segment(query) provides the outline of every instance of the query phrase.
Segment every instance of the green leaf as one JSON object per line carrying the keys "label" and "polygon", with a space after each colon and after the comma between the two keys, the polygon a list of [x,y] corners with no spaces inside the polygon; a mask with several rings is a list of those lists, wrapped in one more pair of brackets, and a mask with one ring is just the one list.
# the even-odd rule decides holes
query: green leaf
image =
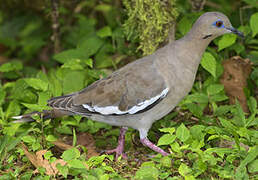
{"label": "green leaf", "polygon": [[152,166],[144,166],[142,167],[136,172],[135,179],[140,180],[154,180],[158,179],[159,173],[158,169]]}
{"label": "green leaf", "polygon": [[172,134],[175,132],[175,128],[173,127],[171,128],[165,128],[159,129],[161,133],[162,132]]}
{"label": "green leaf", "polygon": [[[82,59],[88,59],[91,56],[96,54],[104,44],[104,41],[100,38],[97,36],[89,36],[91,37],[84,38],[82,42],[78,44],[77,48],[82,52],[80,53],[83,53],[85,58],[79,58]],[[87,58],[86,57],[87,55]]]}
{"label": "green leaf", "polygon": [[59,79],[57,78],[56,73],[54,70],[50,70],[49,74],[48,72],[49,76],[49,89],[52,94],[53,97],[57,96],[61,96],[62,94],[62,85]]}
{"label": "green leaf", "polygon": [[212,54],[208,52],[205,52],[203,55],[201,62],[201,66],[206,70],[214,77],[216,78],[216,68],[217,64],[216,60]]}
{"label": "green leaf", "polygon": [[177,128],[176,135],[176,137],[182,141],[183,142],[185,142],[190,137],[190,133],[188,129],[187,129],[183,123]]}
{"label": "green leaf", "polygon": [[220,116],[224,115],[229,112],[230,112],[230,111],[233,107],[229,105],[222,105],[218,107],[214,113],[216,116]]}
{"label": "green leaf", "polygon": [[89,58],[89,56],[86,52],[86,50],[80,49],[70,49],[65,51],[64,51],[55,55],[53,58],[59,62],[63,64],[72,60],[84,60]]}
{"label": "green leaf", "polygon": [[22,69],[23,68],[23,64],[19,61],[12,61],[1,65],[0,68],[0,72],[4,72],[17,71]]}
{"label": "green leaf", "polygon": [[33,110],[34,111],[41,111],[51,109],[49,106],[36,104],[22,103],[20,103],[29,109]]}
{"label": "green leaf", "polygon": [[208,98],[206,94],[200,93],[195,93],[187,96],[187,100],[188,100],[192,102],[201,103],[207,104],[209,99]]}
{"label": "green leaf", "polygon": [[66,94],[78,91],[84,88],[84,82],[85,76],[84,72],[78,71],[69,71],[69,73],[65,74],[65,76],[63,80],[63,93]]}
{"label": "green leaf", "polygon": [[68,172],[68,167],[66,166],[67,165],[63,166],[59,163],[57,163],[56,168],[58,169],[59,173],[60,173],[66,178],[67,178]]}
{"label": "green leaf", "polygon": [[186,164],[182,163],[181,163],[179,168],[178,169],[179,174],[184,177],[190,175],[191,171],[192,172],[191,168],[189,168]]}
{"label": "green leaf", "polygon": [[78,168],[85,169],[86,168],[84,164],[81,160],[76,159],[72,159],[68,161],[67,160],[68,165],[73,168]]}
{"label": "green leaf", "polygon": [[224,94],[216,94],[211,96],[210,97],[210,101],[213,102],[218,102],[223,101],[228,99],[228,97]]}
{"label": "green leaf", "polygon": [[232,45],[236,42],[237,36],[238,35],[232,34],[226,34],[222,36],[222,37],[218,42],[218,51],[220,51]]}
{"label": "green leaf", "polygon": [[93,60],[90,58],[84,61],[83,62],[88,66],[91,68],[93,68]]}
{"label": "green leaf", "polygon": [[255,98],[251,96],[248,101],[248,105],[249,109],[252,113],[255,113],[257,109],[257,102]]}
{"label": "green leaf", "polygon": [[248,171],[251,173],[258,173],[258,159],[255,160],[248,165]]}
{"label": "green leaf", "polygon": [[68,161],[74,159],[76,159],[80,157],[80,151],[79,150],[75,148],[70,148],[72,149],[69,149],[63,152],[62,156],[61,157],[63,160]]}
{"label": "green leaf", "polygon": [[192,25],[190,20],[189,20],[186,16],[182,18],[179,22],[177,27],[178,27],[179,32],[183,35],[184,35],[191,29]]}
{"label": "green leaf", "polygon": [[10,102],[6,111],[5,116],[6,117],[11,117],[9,116],[13,115],[11,116],[16,115],[20,114],[21,109],[17,101],[15,100],[14,100]]}
{"label": "green leaf", "polygon": [[95,57],[95,67],[98,68],[105,68],[114,66],[114,64],[113,60],[111,56],[105,53],[98,53]]}
{"label": "green leaf", "polygon": [[31,144],[35,142],[36,142],[36,140],[34,136],[27,135],[23,137],[22,136],[22,140],[27,143]]}
{"label": "green leaf", "polygon": [[228,130],[232,131],[236,131],[239,129],[237,127],[232,124],[229,120],[224,119],[220,117],[219,118],[220,122],[222,125],[224,127]]}
{"label": "green leaf", "polygon": [[61,67],[61,68],[65,68],[73,70],[83,70],[84,68],[85,67],[81,64],[81,60],[79,59],[71,59],[70,61],[66,61]]}
{"label": "green leaf", "polygon": [[0,87],[0,106],[3,104],[6,96],[6,93],[2,87]]}
{"label": "green leaf", "polygon": [[169,134],[165,134],[162,136],[161,137],[158,142],[157,146],[166,145],[168,145],[172,143],[176,138],[176,136],[174,135]]}
{"label": "green leaf", "polygon": [[253,14],[250,19],[250,26],[252,30],[252,37],[256,36],[257,33],[258,35],[258,12],[257,12]]}
{"label": "green leaf", "polygon": [[243,0],[243,1],[252,6],[258,8],[258,5],[257,0]]}
{"label": "green leaf", "polygon": [[210,95],[218,94],[220,92],[224,89],[224,86],[220,84],[213,84],[207,87],[207,93]]}
{"label": "green leaf", "polygon": [[245,159],[242,161],[241,162],[239,166],[236,171],[236,177],[241,176],[242,171],[246,168],[247,164],[251,162],[257,158],[258,154],[258,145],[254,146],[256,147],[249,148],[251,149],[249,150],[247,155]]}
{"label": "green leaf", "polygon": [[31,87],[37,90],[39,90],[46,91],[48,88],[48,83],[47,83],[44,81],[40,79],[34,78],[25,78],[24,81]]}
{"label": "green leaf", "polygon": [[112,36],[112,31],[110,27],[108,26],[106,26],[104,27],[99,30],[98,30],[96,34],[100,37],[102,38],[110,36]]}
{"label": "green leaf", "polygon": [[188,103],[190,104],[186,104],[187,108],[191,111],[190,112],[194,114],[195,116],[200,118],[203,114],[203,110],[205,106],[201,106],[197,104],[193,103]]}

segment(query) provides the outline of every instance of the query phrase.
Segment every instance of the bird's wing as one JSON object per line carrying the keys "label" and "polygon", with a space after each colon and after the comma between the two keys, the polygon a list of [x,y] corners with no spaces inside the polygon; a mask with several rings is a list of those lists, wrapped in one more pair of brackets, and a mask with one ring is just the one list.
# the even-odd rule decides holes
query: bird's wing
{"label": "bird's wing", "polygon": [[64,110],[71,111],[78,114],[87,114],[98,113],[104,115],[109,115],[114,114],[118,115],[127,114],[133,114],[144,111],[157,103],[161,99],[166,96],[169,90],[163,78],[159,73],[155,67],[154,62],[142,61],[133,63],[132,63],[117,71],[113,73],[108,77],[95,82],[86,88],[79,92],[69,95],[50,99],[48,103],[51,107]]}

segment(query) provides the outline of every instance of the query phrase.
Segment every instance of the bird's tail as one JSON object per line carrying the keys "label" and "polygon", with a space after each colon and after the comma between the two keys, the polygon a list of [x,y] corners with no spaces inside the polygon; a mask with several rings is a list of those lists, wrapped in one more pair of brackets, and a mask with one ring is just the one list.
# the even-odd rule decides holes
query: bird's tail
{"label": "bird's tail", "polygon": [[34,112],[23,115],[17,116],[13,116],[12,118],[17,120],[11,122],[15,123],[26,122],[31,122],[36,120],[32,117],[37,115],[44,120],[46,119],[50,119],[58,117],[65,115],[64,113],[59,111],[60,110],[51,109],[53,110],[45,110],[41,112],[34,111]]}

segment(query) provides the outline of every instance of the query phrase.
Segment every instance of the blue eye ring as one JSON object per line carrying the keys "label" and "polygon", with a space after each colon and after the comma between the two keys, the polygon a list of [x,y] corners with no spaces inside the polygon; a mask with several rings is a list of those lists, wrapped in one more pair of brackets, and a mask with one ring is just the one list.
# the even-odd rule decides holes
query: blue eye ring
{"label": "blue eye ring", "polygon": [[223,28],[224,26],[223,21],[222,20],[218,20],[214,22],[213,25],[218,28]]}

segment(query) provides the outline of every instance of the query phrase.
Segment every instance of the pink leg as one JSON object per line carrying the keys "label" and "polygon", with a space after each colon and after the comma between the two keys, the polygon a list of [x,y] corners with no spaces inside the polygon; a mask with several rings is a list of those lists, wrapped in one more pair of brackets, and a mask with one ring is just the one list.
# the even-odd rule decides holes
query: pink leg
{"label": "pink leg", "polygon": [[150,141],[149,140],[146,136],[145,138],[139,140],[143,143],[141,144],[143,144],[147,146],[151,149],[154,150],[154,151],[159,153],[163,155],[163,156],[167,156],[170,154],[166,152],[154,144]]}
{"label": "pink leg", "polygon": [[125,134],[128,129],[127,127],[122,127],[121,126],[120,133],[118,141],[118,145],[115,149],[111,150],[107,150],[104,152],[108,154],[115,153],[116,153],[116,157],[115,155],[116,161],[121,154],[122,156],[122,158],[127,159],[127,157],[125,153],[123,153],[125,141]]}

